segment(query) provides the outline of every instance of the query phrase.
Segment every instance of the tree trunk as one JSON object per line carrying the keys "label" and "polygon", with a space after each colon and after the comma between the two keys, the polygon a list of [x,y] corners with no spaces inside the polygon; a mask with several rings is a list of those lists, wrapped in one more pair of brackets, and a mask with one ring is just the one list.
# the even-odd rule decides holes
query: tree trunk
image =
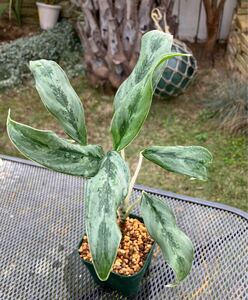
{"label": "tree trunk", "polygon": [[[172,9],[174,4],[174,0],[71,0],[74,4],[78,5],[83,12],[84,16],[84,21],[77,22],[77,29],[84,48],[84,59],[87,75],[93,84],[101,84],[109,83],[116,88],[125,80],[132,70],[137,61],[140,49],[140,43],[142,34],[154,28],[151,16],[152,8],[159,7],[162,13],[167,13],[167,24],[170,27],[171,33],[175,34],[177,30],[176,18],[172,14]],[[163,19],[160,27],[164,28]]]}
{"label": "tree trunk", "polygon": [[219,28],[220,24],[221,16],[223,12],[225,3],[225,0],[219,0],[221,1],[215,0],[203,0],[206,12],[207,20],[207,30],[208,36],[206,48],[207,55],[211,55],[213,64],[214,64],[214,50],[218,35]]}

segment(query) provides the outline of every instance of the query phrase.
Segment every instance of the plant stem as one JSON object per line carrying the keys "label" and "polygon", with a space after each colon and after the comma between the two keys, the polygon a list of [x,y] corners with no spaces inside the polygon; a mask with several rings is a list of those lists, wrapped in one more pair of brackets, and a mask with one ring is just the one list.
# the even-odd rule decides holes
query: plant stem
{"label": "plant stem", "polygon": [[143,157],[143,156],[140,152],[139,157],[139,159],[134,175],[131,180],[129,187],[129,190],[127,196],[124,201],[124,211],[126,212],[128,208],[130,202],[130,198],[132,193],[133,188],[137,178],[142,165]]}
{"label": "plant stem", "polygon": [[157,247],[153,255],[154,258],[158,258],[157,257],[160,251],[161,250],[159,246],[157,244]]}
{"label": "plant stem", "polygon": [[135,206],[139,204],[141,201],[141,197],[143,196],[141,196],[137,198],[135,202],[134,202],[127,208],[125,213],[124,215],[124,219],[126,219],[129,215]]}
{"label": "plant stem", "polygon": [[125,159],[125,150],[123,149],[119,152],[121,152],[121,156],[123,159],[124,161]]}

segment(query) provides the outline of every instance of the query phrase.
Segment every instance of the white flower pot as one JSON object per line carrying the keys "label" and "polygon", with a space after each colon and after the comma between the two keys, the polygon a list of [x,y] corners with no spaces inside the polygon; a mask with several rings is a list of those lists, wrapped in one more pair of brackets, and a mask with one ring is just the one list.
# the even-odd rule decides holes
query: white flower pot
{"label": "white flower pot", "polygon": [[38,10],[40,25],[41,29],[43,29],[45,30],[53,28],[56,24],[58,19],[61,8],[61,6],[59,5],[49,5],[44,3],[36,2],[37,8],[38,6]]}

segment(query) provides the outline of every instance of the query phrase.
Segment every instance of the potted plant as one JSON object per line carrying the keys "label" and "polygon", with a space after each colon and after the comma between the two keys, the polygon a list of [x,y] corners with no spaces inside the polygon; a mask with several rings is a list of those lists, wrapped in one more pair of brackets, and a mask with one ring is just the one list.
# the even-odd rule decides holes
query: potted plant
{"label": "potted plant", "polygon": [[[150,262],[155,243],[160,247],[165,260],[174,271],[176,276],[176,284],[185,279],[191,269],[193,258],[193,247],[189,238],[177,226],[174,214],[168,205],[153,195],[143,192],[137,200],[131,203],[130,199],[132,191],[144,158],[158,165],[168,171],[186,175],[203,180],[207,179],[207,172],[206,168],[213,158],[207,149],[197,146],[150,146],[140,152],[136,171],[131,179],[125,156],[125,149],[137,136],[148,114],[151,105],[153,93],[163,71],[164,65],[169,58],[182,54],[171,53],[172,35],[157,31],[150,31],[143,36],[140,57],[133,71],[129,77],[119,88],[114,98],[114,111],[111,127],[111,131],[113,142],[113,149],[105,153],[101,146],[87,144],[87,137],[83,107],[79,98],[71,86],[63,70],[54,61],[40,60],[30,62],[30,68],[35,78],[37,90],[45,106],[59,122],[70,139],[63,139],[51,131],[39,130],[12,120],[9,113],[7,121],[7,128],[9,137],[16,147],[27,157],[53,170],[68,174],[82,176],[88,178],[86,192],[86,231],[78,246],[80,256],[98,283],[116,288],[126,295],[131,295],[137,292],[139,283]],[[140,205],[142,218],[131,214],[132,210],[136,205]]]}
{"label": "potted plant", "polygon": [[57,0],[44,0],[44,4],[43,2],[36,2],[37,8],[38,8],[39,20],[41,29],[42,29],[46,30],[51,29],[56,25],[59,15],[61,8],[61,6],[60,5],[56,5]]}

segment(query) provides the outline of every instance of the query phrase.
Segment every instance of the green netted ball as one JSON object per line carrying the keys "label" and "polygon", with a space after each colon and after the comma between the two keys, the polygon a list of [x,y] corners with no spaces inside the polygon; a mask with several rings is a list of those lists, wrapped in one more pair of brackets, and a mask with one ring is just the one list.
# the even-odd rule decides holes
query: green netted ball
{"label": "green netted ball", "polygon": [[162,97],[178,96],[178,95],[183,93],[194,77],[196,73],[197,69],[197,62],[191,51],[189,49],[185,44],[175,39],[174,38],[172,48],[172,52],[191,54],[193,56],[180,56],[169,59],[166,66],[164,71],[155,91],[155,95]]}

